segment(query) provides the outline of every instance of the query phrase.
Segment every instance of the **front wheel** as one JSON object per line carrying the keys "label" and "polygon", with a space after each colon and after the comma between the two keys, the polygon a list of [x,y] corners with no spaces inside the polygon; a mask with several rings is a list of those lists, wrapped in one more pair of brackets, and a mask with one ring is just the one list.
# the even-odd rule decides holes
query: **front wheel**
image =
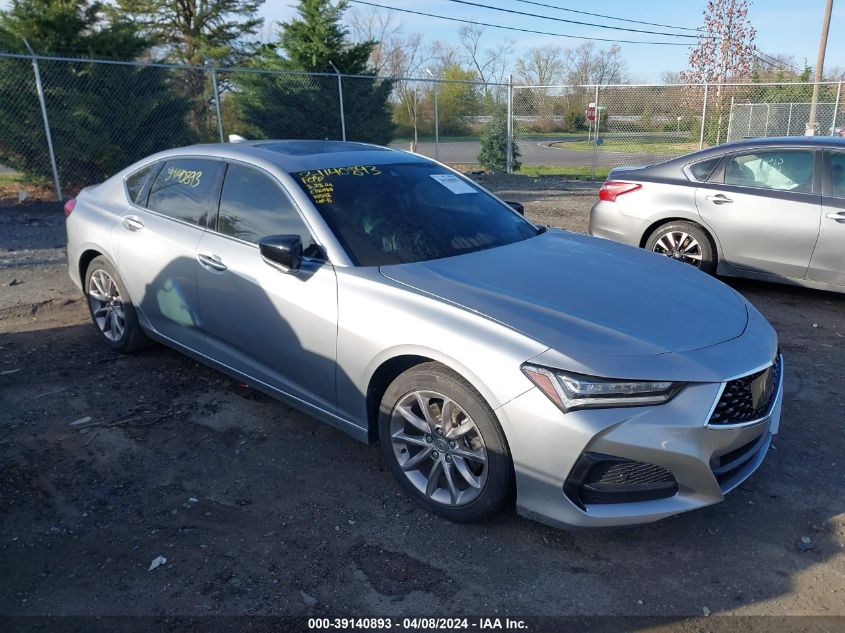
{"label": "front wheel", "polygon": [[84,286],[90,315],[103,341],[114,350],[123,353],[131,352],[148,345],[149,341],[143,332],[138,322],[137,314],[126,289],[115,268],[104,256],[98,256],[91,261],[86,272]]}
{"label": "front wheel", "polygon": [[678,221],[665,224],[657,228],[649,237],[645,245],[646,249],[672,258],[678,261],[689,264],[708,274],[713,274],[716,269],[716,249],[709,235],[699,226],[691,222]]}
{"label": "front wheel", "polygon": [[399,376],[388,388],[381,402],[379,421],[379,432],[383,455],[394,475],[405,490],[419,505],[448,519],[459,522],[471,522],[486,519],[497,513],[509,499],[513,484],[512,464],[504,435],[493,412],[477,391],[459,375],[438,363],[426,363],[412,368]]}

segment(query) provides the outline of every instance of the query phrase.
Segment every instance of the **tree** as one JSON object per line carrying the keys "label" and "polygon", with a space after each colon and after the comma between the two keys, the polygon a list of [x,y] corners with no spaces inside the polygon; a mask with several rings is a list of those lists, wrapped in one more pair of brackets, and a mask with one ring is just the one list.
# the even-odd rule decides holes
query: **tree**
{"label": "tree", "polygon": [[[329,0],[301,0],[297,6],[298,18],[282,23],[278,41],[262,47],[253,63],[260,69],[307,71],[313,73],[334,73],[335,68],[344,73],[363,76],[343,79],[343,94],[347,139],[385,144],[390,140],[393,126],[387,104],[393,86],[389,80],[377,79],[375,70],[369,66],[369,60],[377,42],[372,40],[356,43],[350,42],[348,29],[340,22],[347,5],[345,0],[334,4]],[[265,137],[332,139],[341,139],[340,105],[336,78],[332,76],[242,73],[235,78],[234,98],[236,107],[245,125]]]}
{"label": "tree", "polygon": [[[118,7],[134,24],[141,34],[163,49],[167,61],[193,66],[202,66],[209,62],[219,66],[241,65],[252,53],[244,42],[245,38],[254,35],[262,25],[263,19],[257,16],[257,12],[264,0],[117,0]],[[174,78],[180,82],[183,93],[191,102],[193,113],[191,123],[195,131],[206,140],[216,137],[213,103],[209,73],[201,69],[179,71]]]}
{"label": "tree", "polygon": [[516,61],[515,71],[519,79],[528,85],[543,86],[558,84],[562,81],[565,68],[564,52],[559,46],[548,45],[541,47],[531,47],[525,56]]}
{"label": "tree", "polygon": [[[476,25],[467,25],[460,28],[458,33],[459,41],[468,63],[475,71],[481,82],[503,84],[509,65],[509,57],[513,52],[514,42],[510,38],[498,39],[492,47],[483,47],[482,40],[485,32],[484,27]],[[489,86],[484,87],[484,96],[487,103],[494,102],[499,103],[506,95],[506,91],[493,89]]]}
{"label": "tree", "polygon": [[[108,65],[81,60],[77,62],[41,61],[40,68],[54,145],[62,183],[66,189],[91,184],[156,151],[189,143],[193,140],[185,125],[188,104],[170,88],[167,70],[148,66]],[[133,27],[103,4],[81,0],[58,2],[47,0],[15,0],[7,11],[0,12],[0,49],[20,50],[24,37],[37,52],[46,53],[67,51],[92,57],[112,56],[118,49],[125,57],[134,58],[148,54],[150,42],[138,35]],[[50,179],[50,161],[34,83],[32,66],[27,59],[0,59],[0,93],[5,96],[0,102],[0,162],[21,171],[31,178]]]}
{"label": "tree", "polygon": [[476,84],[462,82],[471,82],[478,79],[472,70],[463,69],[459,64],[452,64],[441,71],[440,78],[449,83],[438,83],[434,89],[438,90],[438,116],[441,135],[461,136],[468,133],[467,118],[479,112],[479,96]]}
{"label": "tree", "polygon": [[[507,110],[501,106],[496,108],[492,119],[485,127],[481,135],[480,144],[481,148],[478,157],[479,163],[486,168],[494,172],[504,172],[507,168],[508,138],[507,131]],[[518,160],[520,153],[516,143],[511,141],[510,146],[512,168],[515,172],[521,168],[521,164]]]}

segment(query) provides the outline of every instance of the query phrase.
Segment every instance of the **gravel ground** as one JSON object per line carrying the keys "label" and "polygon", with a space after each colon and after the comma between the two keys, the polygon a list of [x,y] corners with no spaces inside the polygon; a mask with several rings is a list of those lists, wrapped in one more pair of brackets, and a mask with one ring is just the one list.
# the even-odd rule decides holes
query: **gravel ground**
{"label": "gravel ground", "polygon": [[[80,296],[65,274],[63,217],[55,203],[0,208],[0,603],[0,613],[101,615],[306,614],[664,615],[679,619],[704,614],[845,615],[845,535],[844,438],[845,296],[747,281],[728,281],[761,309],[779,331],[787,364],[785,405],[780,434],[762,468],[722,504],[634,529],[567,532],[532,523],[508,512],[486,525],[454,525],[420,510],[402,494],[382,462],[378,448],[361,445],[345,435],[161,346],[130,357],[116,356],[98,341]],[[481,180],[505,198],[523,202],[533,220],[583,232],[596,187],[548,178],[489,176]],[[79,430],[70,423],[90,415],[92,426]],[[161,555],[167,562],[148,572],[151,562]]]}

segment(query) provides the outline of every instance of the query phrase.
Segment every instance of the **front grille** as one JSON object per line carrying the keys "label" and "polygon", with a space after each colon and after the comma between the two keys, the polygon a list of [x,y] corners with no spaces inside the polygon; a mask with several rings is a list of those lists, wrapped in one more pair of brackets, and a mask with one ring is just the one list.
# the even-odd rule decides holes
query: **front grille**
{"label": "front grille", "polygon": [[726,384],[723,392],[709,420],[709,425],[723,425],[736,424],[753,421],[762,417],[766,414],[776,394],[780,379],[781,365],[780,357],[777,357],[772,366],[750,375],[730,381]]}
{"label": "front grille", "polygon": [[678,489],[677,481],[670,471],[658,465],[595,453],[584,453],[574,466],[564,486],[564,491],[571,500],[583,508],[588,504],[600,504],[623,503],[646,501],[670,497],[677,493]]}

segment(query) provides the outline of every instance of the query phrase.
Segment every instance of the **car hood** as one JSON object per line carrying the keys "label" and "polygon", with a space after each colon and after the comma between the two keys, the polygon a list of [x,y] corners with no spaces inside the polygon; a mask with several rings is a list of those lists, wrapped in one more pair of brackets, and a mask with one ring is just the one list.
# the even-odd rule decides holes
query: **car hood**
{"label": "car hood", "polygon": [[438,260],[380,267],[381,273],[389,279],[493,319],[571,357],[605,355],[647,355],[689,351],[710,346],[741,336],[749,320],[745,302],[736,292],[715,279],[689,266],[659,255],[612,242],[557,230],[550,230],[536,237],[501,247]]}

